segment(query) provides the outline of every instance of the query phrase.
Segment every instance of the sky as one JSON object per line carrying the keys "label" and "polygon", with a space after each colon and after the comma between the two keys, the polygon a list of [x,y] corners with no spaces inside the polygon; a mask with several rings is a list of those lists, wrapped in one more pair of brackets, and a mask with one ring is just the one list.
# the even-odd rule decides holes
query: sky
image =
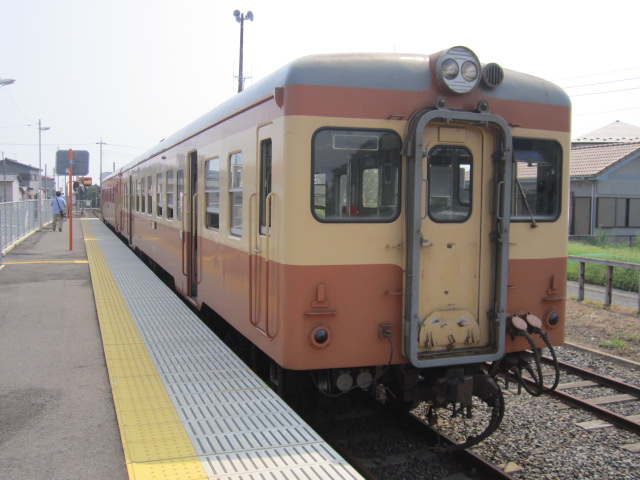
{"label": "sky", "polygon": [[[292,60],[306,55],[349,52],[386,52],[431,54],[460,44],[472,49],[483,63],[495,62],[505,67],[549,80],[564,88],[572,99],[572,139],[619,120],[640,127],[640,59],[638,55],[637,16],[632,1],[610,0],[606,3],[568,0],[502,1],[485,2],[462,0],[454,2],[423,0],[298,2],[277,0],[0,0],[0,79],[16,79],[13,85],[0,87],[0,155],[38,167],[39,163],[51,176],[57,150],[87,150],[90,155],[90,176],[98,182],[102,146],[102,172],[126,165],[130,160],[237,93],[240,26],[233,16],[234,10],[253,11],[254,20],[244,22],[244,72],[246,88]],[[38,122],[49,130],[38,131]]]}

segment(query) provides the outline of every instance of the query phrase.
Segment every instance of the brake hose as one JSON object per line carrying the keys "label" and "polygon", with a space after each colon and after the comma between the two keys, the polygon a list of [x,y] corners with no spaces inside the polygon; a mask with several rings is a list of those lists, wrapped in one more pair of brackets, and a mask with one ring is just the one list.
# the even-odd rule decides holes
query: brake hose
{"label": "brake hose", "polygon": [[537,373],[537,379],[532,367],[529,366],[527,361],[523,360],[514,366],[520,371],[524,367],[520,365],[524,362],[528,366],[527,370],[532,377],[536,387],[535,389],[530,387],[527,382],[522,379],[521,375],[517,375],[519,382],[525,389],[529,393],[533,396],[541,396],[544,390],[542,369],[540,352],[536,345],[534,340],[528,332],[528,324],[525,320],[518,316],[513,316],[511,319],[511,325],[509,325],[510,333],[514,336],[521,336],[527,340],[531,347],[534,357]]}
{"label": "brake hose", "polygon": [[542,331],[542,321],[534,315],[528,314],[525,318],[528,325],[528,330],[532,333],[538,334],[543,340],[550,352],[553,362],[555,373],[554,383],[551,387],[545,388],[545,392],[550,392],[556,389],[560,380],[560,368],[556,352],[546,332]]}

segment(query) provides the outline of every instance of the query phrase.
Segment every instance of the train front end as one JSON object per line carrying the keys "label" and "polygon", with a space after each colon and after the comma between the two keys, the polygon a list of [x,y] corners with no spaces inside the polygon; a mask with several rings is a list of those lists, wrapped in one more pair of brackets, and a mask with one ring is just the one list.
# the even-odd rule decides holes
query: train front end
{"label": "train front end", "polygon": [[550,90],[550,84],[534,78],[503,71],[496,63],[482,66],[473,52],[463,47],[456,47],[431,57],[431,65],[438,94],[434,107],[419,112],[412,120],[407,145],[406,248],[404,327],[404,352],[413,365],[419,368],[500,360],[509,351],[522,349],[524,343],[511,337],[514,330],[522,329],[520,318],[534,329],[548,331],[552,342],[559,344],[563,338],[564,291],[567,213],[565,208],[568,179],[568,106],[560,116],[558,105],[546,105],[540,93],[560,104],[566,98],[562,92]]}
{"label": "train front end", "polygon": [[[553,84],[518,72],[506,71],[496,64],[482,64],[469,48],[457,47],[430,56],[422,91],[411,76],[412,92],[381,91],[366,108],[381,110],[382,119],[332,119],[337,126],[317,128],[312,139],[312,211],[316,221],[324,222],[322,231],[305,245],[313,252],[315,241],[333,253],[334,270],[335,278],[318,269],[322,281],[312,291],[314,296],[304,316],[315,323],[308,333],[313,348],[305,358],[309,365],[345,365],[331,370],[316,384],[332,395],[357,387],[370,390],[383,402],[390,392],[406,404],[426,400],[430,412],[453,406],[454,412],[470,411],[477,400],[490,411],[487,429],[460,444],[468,447],[498,428],[504,406],[496,377],[499,372],[531,377],[525,388],[537,395],[544,390],[538,350],[563,343],[567,242],[570,135],[570,103],[565,93]],[[371,341],[354,342],[356,331]],[[348,129],[357,122],[369,128]],[[365,375],[367,365],[378,365]],[[332,348],[344,353],[330,356]],[[397,103],[383,105],[386,98]]]}
{"label": "train front end", "polygon": [[495,431],[502,417],[503,399],[495,376],[500,372],[515,376],[531,394],[540,395],[545,389],[539,350],[563,342],[566,263],[568,167],[569,163],[569,103],[563,92],[544,81],[512,72],[505,72],[496,64],[481,65],[474,53],[465,47],[456,47],[432,56],[430,62],[437,94],[433,108],[426,108],[415,115],[411,121],[406,149],[407,170],[406,203],[406,257],[404,291],[403,352],[414,368],[405,370],[404,399],[429,399],[431,414],[445,406],[470,412],[475,397],[492,411],[487,430],[461,443],[467,447]]}

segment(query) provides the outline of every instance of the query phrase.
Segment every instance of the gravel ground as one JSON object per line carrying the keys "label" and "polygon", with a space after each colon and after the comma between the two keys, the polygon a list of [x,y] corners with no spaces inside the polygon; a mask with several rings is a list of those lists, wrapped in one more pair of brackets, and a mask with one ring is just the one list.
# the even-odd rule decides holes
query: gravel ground
{"label": "gravel ground", "polygon": [[[565,406],[561,402],[545,397],[533,398],[526,394],[516,395],[507,393],[505,397],[506,413],[500,431],[473,450],[497,464],[513,462],[523,470],[512,474],[515,478],[524,479],[623,479],[640,479],[640,454],[626,451],[622,446],[640,442],[639,436],[616,427],[587,431],[580,427],[578,423],[596,419],[593,415]],[[626,367],[591,354],[563,347],[557,349],[561,360],[581,366],[588,366],[601,373],[624,379],[628,382],[637,384],[640,376],[640,370]],[[640,407],[637,401],[627,405],[625,414],[640,414]]]}
{"label": "gravel ground", "polygon": [[604,309],[600,305],[590,302],[580,303],[576,301],[567,301],[567,322],[565,332],[566,341],[605,352],[614,355],[638,362],[640,362],[640,316],[627,310],[617,309]]}

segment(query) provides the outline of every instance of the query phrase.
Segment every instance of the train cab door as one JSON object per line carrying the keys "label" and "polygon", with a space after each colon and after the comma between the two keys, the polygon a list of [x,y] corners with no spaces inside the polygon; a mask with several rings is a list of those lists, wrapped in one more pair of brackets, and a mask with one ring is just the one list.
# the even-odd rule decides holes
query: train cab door
{"label": "train cab door", "polygon": [[504,163],[494,161],[497,138],[503,138],[499,131],[474,122],[443,122],[433,113],[434,119],[416,132],[420,139],[414,167],[415,178],[408,180],[407,215],[407,244],[411,250],[407,257],[407,282],[405,320],[410,322],[411,337],[405,336],[405,342],[409,342],[412,362],[418,366],[473,363],[498,358],[502,355],[506,271],[508,249],[502,247],[504,239],[498,232],[505,233],[504,205],[505,179]]}
{"label": "train cab door", "polygon": [[196,302],[198,295],[198,286],[200,279],[200,274],[198,216],[198,156],[197,151],[191,151],[188,156],[186,176],[183,170],[178,170],[176,176],[178,205],[177,214],[183,223],[183,272],[186,277],[186,295]]}
{"label": "train cab door", "polygon": [[270,324],[270,312],[274,308],[273,301],[273,266],[271,261],[273,233],[272,225],[274,200],[274,194],[272,190],[272,128],[271,124],[259,127],[258,133],[257,170],[256,178],[257,182],[256,191],[251,200],[251,235],[250,276],[251,322],[257,328],[269,336],[273,336],[274,326]]}

